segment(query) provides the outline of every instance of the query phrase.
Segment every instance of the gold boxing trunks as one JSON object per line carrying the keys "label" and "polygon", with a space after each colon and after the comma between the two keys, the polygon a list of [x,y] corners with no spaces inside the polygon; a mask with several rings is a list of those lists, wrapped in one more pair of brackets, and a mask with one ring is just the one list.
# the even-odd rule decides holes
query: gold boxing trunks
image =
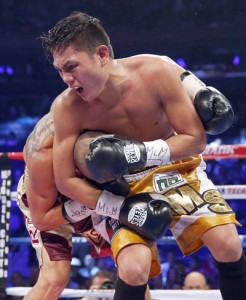
{"label": "gold boxing trunks", "polygon": [[[213,227],[224,224],[233,223],[240,225],[235,218],[235,214],[211,181],[207,177],[205,171],[206,165],[201,156],[199,155],[174,162],[164,166],[148,169],[138,173],[124,176],[130,185],[131,189],[130,195],[144,192],[164,194],[171,207],[173,216],[173,220],[170,229],[184,255],[188,255],[199,249],[203,244],[201,237],[206,231]],[[138,243],[148,245],[152,253],[152,264],[150,277],[157,275],[160,270],[160,265],[157,248],[155,243],[150,243],[128,229],[119,230],[112,240],[112,247],[113,255],[115,259],[120,250],[128,245]]]}

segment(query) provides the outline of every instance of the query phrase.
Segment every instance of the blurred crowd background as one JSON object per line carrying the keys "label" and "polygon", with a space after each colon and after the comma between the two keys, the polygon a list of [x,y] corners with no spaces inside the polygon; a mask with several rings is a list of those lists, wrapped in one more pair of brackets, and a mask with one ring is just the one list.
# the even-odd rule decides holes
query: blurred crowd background
{"label": "blurred crowd background", "polygon": [[[245,144],[246,140],[246,83],[246,0],[206,0],[202,1],[192,0],[126,0],[122,1],[112,0],[53,0],[49,1],[33,0],[0,0],[0,152],[22,151],[25,140],[37,121],[46,113],[55,97],[66,87],[62,82],[51,63],[46,60],[39,37],[43,32],[47,32],[57,21],[75,10],[85,11],[100,19],[111,38],[116,58],[142,53],[149,53],[169,56],[182,66],[192,71],[208,85],[212,85],[224,93],[231,102],[235,112],[234,124],[227,132],[218,136],[208,136],[208,144]],[[218,288],[217,273],[212,259],[205,247],[189,257],[183,257],[178,247],[174,244],[164,244],[160,242],[159,247],[162,263],[162,274],[149,282],[152,289],[160,288],[177,289],[181,288],[185,274],[192,270],[198,270],[207,276],[211,288]],[[32,286],[37,278],[38,268],[35,253],[29,244],[12,244],[9,250],[9,286]],[[99,270],[117,271],[111,258],[94,259],[89,255],[89,244],[74,244],[74,256],[69,287],[76,288],[89,288],[92,276]],[[246,159],[218,159],[207,162],[207,173],[216,185],[246,184]],[[10,232],[11,237],[23,237],[27,236],[23,220],[16,203],[12,200]],[[239,234],[246,234],[246,201],[238,200],[228,200],[236,213],[239,221],[244,226],[239,228]],[[12,161],[13,183],[13,192],[23,170],[23,161]]]}

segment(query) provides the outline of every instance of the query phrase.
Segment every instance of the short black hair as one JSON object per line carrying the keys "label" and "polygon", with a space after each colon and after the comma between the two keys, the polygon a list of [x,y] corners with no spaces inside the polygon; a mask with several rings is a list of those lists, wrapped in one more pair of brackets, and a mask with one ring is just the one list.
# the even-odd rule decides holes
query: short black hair
{"label": "short black hair", "polygon": [[114,57],[113,49],[108,35],[97,18],[93,17],[86,13],[77,11],[74,11],[68,16],[60,20],[53,28],[49,30],[47,34],[42,34],[40,38],[47,57],[55,51],[72,44],[76,49],[88,51],[88,53],[93,54],[97,46],[102,45],[108,46],[110,58]]}

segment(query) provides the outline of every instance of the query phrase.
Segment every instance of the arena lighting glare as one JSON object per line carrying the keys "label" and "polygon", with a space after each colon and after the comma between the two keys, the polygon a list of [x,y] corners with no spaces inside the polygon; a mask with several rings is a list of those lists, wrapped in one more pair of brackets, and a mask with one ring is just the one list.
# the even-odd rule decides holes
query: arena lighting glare
{"label": "arena lighting glare", "polygon": [[178,58],[176,61],[177,64],[184,68],[186,68],[186,63],[184,59],[185,58]]}
{"label": "arena lighting glare", "polygon": [[239,65],[240,61],[240,56],[239,55],[235,55],[233,58],[233,65]]}
{"label": "arena lighting glare", "polygon": [[9,75],[13,75],[14,73],[13,68],[9,66],[6,66],[6,73]]}
{"label": "arena lighting glare", "polygon": [[5,65],[0,65],[0,74],[2,74],[13,75],[14,73],[14,71],[12,67],[8,65],[7,66]]}

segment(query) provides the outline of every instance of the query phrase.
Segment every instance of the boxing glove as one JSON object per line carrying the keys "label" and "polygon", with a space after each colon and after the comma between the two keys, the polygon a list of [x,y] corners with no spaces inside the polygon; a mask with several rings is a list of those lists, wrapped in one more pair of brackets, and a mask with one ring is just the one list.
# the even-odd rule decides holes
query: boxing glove
{"label": "boxing glove", "polygon": [[91,141],[89,147],[90,152],[86,155],[86,165],[92,178],[99,183],[113,181],[122,176],[147,167],[167,164],[170,160],[170,152],[169,147],[164,140],[157,140],[149,142],[143,142],[121,136],[113,135],[104,135]]}
{"label": "boxing glove", "polygon": [[224,132],[231,127],[233,122],[234,114],[232,107],[229,101],[221,92],[216,89],[212,87],[208,87],[193,74],[188,71],[181,74],[181,79],[187,92],[194,104],[196,110],[202,122],[207,133],[211,135],[216,135]]}
{"label": "boxing glove", "polygon": [[[62,213],[64,218],[71,223],[74,223],[86,218],[96,211],[83,205],[78,202],[71,200],[68,201],[64,202],[62,206]],[[106,190],[117,195],[126,197],[127,195],[130,191],[130,187],[124,177],[120,177],[122,178],[118,178],[114,181],[108,182],[102,184],[98,184],[98,183],[88,179],[88,181],[89,181],[97,187],[103,190],[105,189]]]}
{"label": "boxing glove", "polygon": [[93,183],[100,189],[109,191],[114,194],[126,197],[130,191],[130,187],[128,183],[124,177],[120,177],[116,179],[116,180],[99,184],[95,182]]}
{"label": "boxing glove", "polygon": [[119,222],[136,231],[141,235],[151,240],[159,239],[164,236],[172,221],[172,217],[169,204],[164,196],[160,194],[150,193],[142,193],[133,195],[126,198],[119,196],[117,196],[105,190],[104,190],[98,200],[96,208],[96,213],[103,216],[109,216],[114,219],[119,220]]}
{"label": "boxing glove", "polygon": [[[165,233],[172,221],[172,216],[170,211],[170,207],[164,196],[159,194],[142,193],[125,198],[121,196],[115,195],[108,191],[104,190],[98,200],[95,211],[98,215],[107,216],[117,220],[121,223],[136,231],[143,236],[151,240],[155,240],[161,238]],[[81,220],[83,210],[84,213],[84,206],[75,201],[72,200],[67,202],[63,206],[63,216],[72,223]],[[90,210],[91,214],[95,210]],[[89,209],[85,212],[89,213]]]}

